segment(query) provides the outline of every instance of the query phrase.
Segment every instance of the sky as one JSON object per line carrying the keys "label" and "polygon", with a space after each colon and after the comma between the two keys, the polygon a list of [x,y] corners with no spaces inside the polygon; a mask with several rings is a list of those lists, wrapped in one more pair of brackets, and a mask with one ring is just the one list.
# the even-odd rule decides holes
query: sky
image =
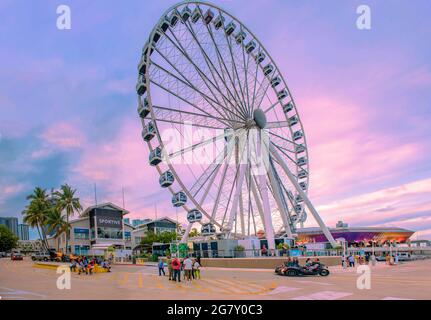
{"label": "sky", "polygon": [[[418,231],[413,238],[431,239],[431,35],[431,2],[427,0],[408,1],[348,0],[303,0],[220,0],[214,2],[241,20],[261,41],[277,63],[295,98],[307,138],[310,166],[310,197],[327,224],[333,227],[338,220],[343,220],[353,226],[396,226]],[[96,184],[98,203],[109,201],[122,205],[122,187],[125,192],[125,207],[130,211],[129,218],[154,218],[156,204],[158,215],[175,217],[168,192],[160,192],[156,171],[147,164],[148,151],[141,138],[141,124],[136,114],[136,69],[144,43],[154,25],[168,7],[177,2],[165,0],[112,1],[104,0],[82,1],[74,0],[50,1],[0,0],[0,216],[22,217],[21,213],[26,204],[25,198],[36,185],[50,190],[67,182],[77,189],[84,206],[94,205],[94,184]],[[359,30],[356,25],[357,6],[367,4],[371,10],[371,30]],[[57,30],[57,6],[67,4],[71,10],[71,30]],[[180,219],[185,219],[185,212],[180,212]],[[310,218],[309,226],[316,225]]]}

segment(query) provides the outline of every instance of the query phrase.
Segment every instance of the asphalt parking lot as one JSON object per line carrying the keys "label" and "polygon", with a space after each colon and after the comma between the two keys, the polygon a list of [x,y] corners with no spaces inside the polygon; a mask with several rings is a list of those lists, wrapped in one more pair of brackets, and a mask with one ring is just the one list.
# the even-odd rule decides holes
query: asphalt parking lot
{"label": "asphalt parking lot", "polygon": [[55,270],[36,268],[28,257],[21,261],[12,261],[4,257],[0,261],[0,299],[165,299],[290,299],[311,300],[366,299],[386,300],[391,299],[431,299],[431,260],[407,262],[396,266],[390,266],[380,263],[370,269],[370,289],[360,289],[356,286],[359,275],[356,268],[344,269],[340,267],[330,267],[331,274],[327,277],[284,277],[275,275],[272,270],[254,269],[238,269],[202,268],[202,280],[177,283],[169,281],[167,277],[158,277],[157,268],[150,266],[114,265],[111,273],[87,275],[71,274],[71,289],[57,289],[57,280],[60,275]]}

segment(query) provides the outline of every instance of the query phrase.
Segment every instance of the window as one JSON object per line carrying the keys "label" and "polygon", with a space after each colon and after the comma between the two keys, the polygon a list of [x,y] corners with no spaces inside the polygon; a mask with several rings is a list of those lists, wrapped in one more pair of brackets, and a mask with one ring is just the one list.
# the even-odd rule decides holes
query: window
{"label": "window", "polygon": [[83,239],[88,240],[89,238],[89,231],[88,229],[80,228],[74,228],[74,238],[77,239]]}
{"label": "window", "polygon": [[125,233],[125,241],[131,241],[131,232],[127,231],[125,231],[124,235]]}

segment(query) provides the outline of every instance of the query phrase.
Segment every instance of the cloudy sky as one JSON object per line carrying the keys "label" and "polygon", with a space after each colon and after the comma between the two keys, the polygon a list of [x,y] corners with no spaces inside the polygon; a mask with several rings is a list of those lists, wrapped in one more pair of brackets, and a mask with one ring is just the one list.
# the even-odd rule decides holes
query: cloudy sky
{"label": "cloudy sky", "polygon": [[[306,132],[310,156],[310,196],[328,225],[334,225],[340,218],[355,226],[399,226],[419,231],[418,238],[431,238],[431,44],[430,0],[407,1],[281,0],[218,0],[218,4],[235,15],[259,37],[282,71],[296,100]],[[156,171],[147,164],[147,149],[140,136],[141,124],[136,115],[136,97],[135,93],[136,69],[142,47],[152,27],[167,8],[177,1],[164,0],[128,1],[47,1],[1,0],[0,9],[0,216],[20,216],[27,196],[36,185],[49,189],[68,182],[76,188],[85,206],[94,204],[94,183],[98,184],[98,201],[122,202],[122,186],[125,191],[125,202],[131,218],[153,217],[156,202],[159,215],[176,216],[167,191],[160,192]],[[72,30],[58,30],[56,26],[58,4],[69,4],[72,15]],[[371,7],[372,30],[356,29],[357,8],[361,3]]]}

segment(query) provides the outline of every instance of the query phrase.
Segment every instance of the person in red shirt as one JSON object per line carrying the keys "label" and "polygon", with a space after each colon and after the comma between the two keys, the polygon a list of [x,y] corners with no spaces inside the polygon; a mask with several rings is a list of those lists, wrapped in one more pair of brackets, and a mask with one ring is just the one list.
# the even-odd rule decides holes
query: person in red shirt
{"label": "person in red shirt", "polygon": [[181,282],[181,264],[180,260],[176,257],[175,257],[172,262],[172,266],[174,274],[173,276],[173,280],[176,281]]}

